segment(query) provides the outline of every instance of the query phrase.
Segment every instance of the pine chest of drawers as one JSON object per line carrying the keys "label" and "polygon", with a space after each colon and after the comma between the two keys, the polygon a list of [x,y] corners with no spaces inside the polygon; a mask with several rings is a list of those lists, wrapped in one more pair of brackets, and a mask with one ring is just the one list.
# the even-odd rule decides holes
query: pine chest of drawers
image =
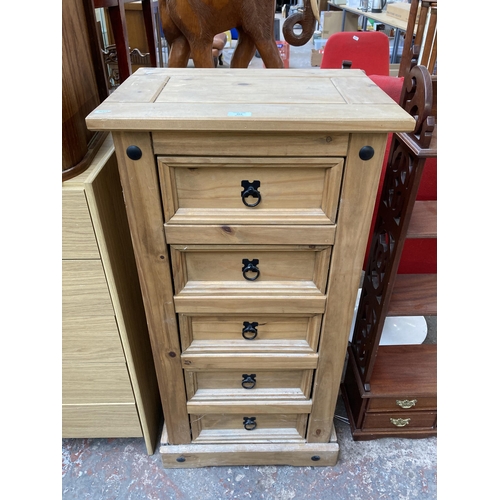
{"label": "pine chest of drawers", "polygon": [[141,68],[86,118],[90,130],[112,130],[158,378],[165,421],[165,443],[160,450],[165,468],[248,464],[335,465],[338,455],[333,419],[361,271],[388,132],[413,130],[414,120],[358,70],[277,70],[171,69]]}

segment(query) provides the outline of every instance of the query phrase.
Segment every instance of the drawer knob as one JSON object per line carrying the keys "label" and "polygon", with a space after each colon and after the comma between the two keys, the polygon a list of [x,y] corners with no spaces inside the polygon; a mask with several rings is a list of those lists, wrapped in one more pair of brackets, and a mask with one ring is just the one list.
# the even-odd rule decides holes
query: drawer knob
{"label": "drawer knob", "polygon": [[[257,190],[260,186],[260,181],[258,180],[251,182],[247,180],[242,180],[240,185],[244,188],[241,194],[242,200],[244,204],[248,207],[254,207],[258,205],[261,201],[261,193]],[[246,199],[249,197],[256,198],[257,201],[253,203],[248,203]]]}
{"label": "drawer knob", "polygon": [[396,400],[396,404],[399,406],[404,409],[408,409],[414,407],[418,401],[415,399],[411,400]]}
{"label": "drawer knob", "polygon": [[370,160],[374,155],[375,152],[372,146],[364,146],[360,149],[359,153],[359,157],[364,161]]}
{"label": "drawer knob", "polygon": [[[243,277],[247,280],[251,281],[255,281],[260,275],[260,271],[257,266],[259,263],[259,259],[254,259],[250,261],[249,259],[243,259],[242,262],[243,266],[242,271],[243,273]],[[255,276],[248,276],[247,273],[256,273]]]}
{"label": "drawer knob", "polygon": [[138,146],[132,145],[127,148],[126,153],[129,158],[135,161],[139,160],[142,156],[142,152],[140,148]]}
{"label": "drawer knob", "polygon": [[253,430],[257,427],[256,418],[257,417],[243,417],[243,424],[245,429],[249,431]]}
{"label": "drawer knob", "polygon": [[252,374],[248,375],[249,374],[243,374],[242,377],[242,382],[241,384],[244,389],[252,389],[255,387],[256,383],[256,374]]}
{"label": "drawer knob", "polygon": [[248,340],[252,340],[256,338],[258,333],[257,326],[258,326],[258,322],[250,322],[252,323],[245,321],[243,323],[242,335],[244,339]]}
{"label": "drawer knob", "polygon": [[404,419],[402,418],[390,418],[391,423],[397,427],[403,427],[407,426],[410,422],[411,419],[409,418]]}

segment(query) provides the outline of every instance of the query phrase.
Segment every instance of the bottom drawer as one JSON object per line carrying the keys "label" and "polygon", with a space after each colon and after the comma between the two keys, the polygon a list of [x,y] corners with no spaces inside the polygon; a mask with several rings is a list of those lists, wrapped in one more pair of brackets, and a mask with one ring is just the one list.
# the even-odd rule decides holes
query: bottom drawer
{"label": "bottom drawer", "polygon": [[102,438],[143,437],[137,411],[135,404],[120,404],[114,405],[62,405],[62,438]]}
{"label": "bottom drawer", "polygon": [[191,420],[193,435],[193,443],[268,443],[291,442],[304,442],[307,419],[308,414],[262,414],[249,413],[245,414],[217,414],[191,415]]}
{"label": "bottom drawer", "polygon": [[382,413],[367,413],[364,420],[363,429],[370,429],[399,430],[407,429],[424,428],[431,429],[436,427],[437,412],[413,412]]}

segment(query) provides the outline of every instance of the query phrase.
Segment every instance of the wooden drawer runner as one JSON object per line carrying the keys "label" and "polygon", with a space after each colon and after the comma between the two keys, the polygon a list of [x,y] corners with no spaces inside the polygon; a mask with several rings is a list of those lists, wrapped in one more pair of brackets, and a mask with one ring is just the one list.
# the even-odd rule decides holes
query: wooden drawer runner
{"label": "wooden drawer runner", "polygon": [[436,426],[437,412],[420,412],[382,413],[366,413],[363,426],[364,429],[382,429],[394,431],[407,429],[422,428],[432,429]]}
{"label": "wooden drawer runner", "polygon": [[253,443],[298,442],[304,442],[307,419],[307,414],[265,414],[249,413],[247,414],[215,414],[191,415],[191,420],[194,443],[236,443],[240,444]]}
{"label": "wooden drawer runner", "polygon": [[371,398],[368,404],[367,410],[372,412],[377,411],[408,411],[431,410],[437,410],[437,397],[411,397],[405,398],[399,397],[401,398]]}
{"label": "wooden drawer runner", "polygon": [[332,224],[336,217],[343,167],[343,158],[282,158],[160,157],[158,161],[165,221],[171,224]]}
{"label": "wooden drawer runner", "polygon": [[296,293],[302,289],[315,289],[321,293],[325,293],[331,250],[330,246],[299,245],[265,246],[237,245],[170,245],[172,266],[179,271],[173,275],[177,295],[187,286],[194,293],[198,287],[200,292],[213,294],[213,290],[207,288],[219,287],[223,289],[227,286],[233,287],[232,293],[252,294],[256,292],[264,295],[267,290],[280,289],[283,294],[287,288],[293,289]]}
{"label": "wooden drawer runner", "polygon": [[178,316],[183,351],[196,350],[207,352],[243,352],[247,351],[258,352],[316,352],[322,316],[318,314],[309,316],[287,315],[264,315],[260,314],[230,315],[225,316],[211,315],[191,316],[183,314]]}
{"label": "wooden drawer runner", "polygon": [[185,374],[187,393],[189,401],[194,402],[225,401],[243,401],[251,399],[268,400],[309,400],[313,370],[256,370],[248,369],[242,366],[242,370],[228,371],[186,372]]}

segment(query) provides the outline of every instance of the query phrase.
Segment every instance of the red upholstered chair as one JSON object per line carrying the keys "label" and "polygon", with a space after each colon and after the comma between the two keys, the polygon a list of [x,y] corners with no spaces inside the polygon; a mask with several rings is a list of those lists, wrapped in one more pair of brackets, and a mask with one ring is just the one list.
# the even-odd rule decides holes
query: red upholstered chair
{"label": "red upholstered chair", "polygon": [[389,39],[384,32],[362,31],[347,32],[338,32],[331,35],[326,42],[320,68],[325,69],[330,69],[343,68],[343,61],[351,61],[350,69],[363,69],[367,75],[384,75],[389,76]]}

